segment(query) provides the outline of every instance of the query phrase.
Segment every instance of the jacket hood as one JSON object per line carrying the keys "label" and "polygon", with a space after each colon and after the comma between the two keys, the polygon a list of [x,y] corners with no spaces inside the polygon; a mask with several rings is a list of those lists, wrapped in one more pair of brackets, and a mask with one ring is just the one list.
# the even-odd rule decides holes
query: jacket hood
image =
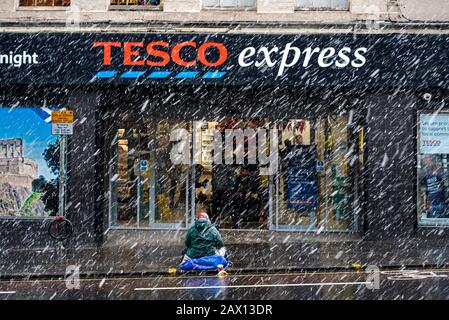
{"label": "jacket hood", "polygon": [[208,221],[204,220],[196,220],[195,223],[195,228],[199,231],[201,231],[208,227],[211,224]]}

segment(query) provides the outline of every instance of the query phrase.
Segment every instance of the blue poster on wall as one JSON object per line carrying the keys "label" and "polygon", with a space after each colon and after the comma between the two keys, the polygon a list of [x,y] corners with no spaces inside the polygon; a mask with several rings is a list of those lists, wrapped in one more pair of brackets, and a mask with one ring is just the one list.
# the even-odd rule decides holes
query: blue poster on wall
{"label": "blue poster on wall", "polygon": [[286,196],[287,208],[292,209],[311,210],[315,210],[317,206],[317,199],[318,193],[316,179],[316,154],[315,146],[311,145],[310,146],[299,145],[288,147],[285,166],[286,189]]}

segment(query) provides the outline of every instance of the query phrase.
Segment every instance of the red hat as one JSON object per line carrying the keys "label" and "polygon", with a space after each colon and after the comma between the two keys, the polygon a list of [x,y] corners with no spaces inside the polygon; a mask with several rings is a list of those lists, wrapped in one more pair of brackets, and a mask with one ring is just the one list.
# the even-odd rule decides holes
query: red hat
{"label": "red hat", "polygon": [[203,212],[199,213],[197,216],[197,220],[204,220],[209,221],[209,217],[207,213]]}

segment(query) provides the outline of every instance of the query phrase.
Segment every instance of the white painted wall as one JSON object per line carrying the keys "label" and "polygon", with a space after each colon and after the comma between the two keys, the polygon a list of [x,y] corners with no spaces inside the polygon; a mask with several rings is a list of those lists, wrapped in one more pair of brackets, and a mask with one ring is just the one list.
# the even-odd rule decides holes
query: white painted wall
{"label": "white painted wall", "polygon": [[15,6],[16,0],[0,0],[0,13],[4,13],[11,12],[15,11]]}
{"label": "white painted wall", "polygon": [[442,21],[446,22],[449,21],[449,0],[397,0],[403,17],[409,20],[420,21]]}
{"label": "white painted wall", "polygon": [[351,13],[358,14],[373,14],[386,13],[387,11],[387,4],[388,0],[351,0],[350,3],[350,9]]}
{"label": "white painted wall", "polygon": [[71,5],[76,6],[81,9],[82,12],[103,12],[107,11],[109,6],[110,0],[71,0]]}
{"label": "white painted wall", "polygon": [[164,0],[163,8],[164,12],[200,12],[202,8],[202,1],[200,0]]}

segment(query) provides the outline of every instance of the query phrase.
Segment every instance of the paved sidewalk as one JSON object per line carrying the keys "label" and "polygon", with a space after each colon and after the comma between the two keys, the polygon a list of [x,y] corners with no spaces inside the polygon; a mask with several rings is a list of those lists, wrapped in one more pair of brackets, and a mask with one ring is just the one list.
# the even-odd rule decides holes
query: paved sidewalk
{"label": "paved sidewalk", "polygon": [[[350,268],[353,263],[383,267],[399,267],[403,265],[420,266],[443,266],[449,264],[449,247],[410,240],[401,241],[399,247],[397,242],[363,241],[355,235],[328,235],[284,233],[265,231],[244,232],[240,231],[222,231],[234,270],[258,270],[315,269]],[[79,265],[82,274],[86,275],[156,273],[166,273],[169,267],[177,266],[180,261],[183,244],[184,232],[162,231],[135,231],[113,230],[107,234],[103,245],[99,247],[76,249],[72,248],[58,249],[56,247],[36,250],[5,250],[0,255],[0,277],[47,275],[64,275],[68,265]]]}

